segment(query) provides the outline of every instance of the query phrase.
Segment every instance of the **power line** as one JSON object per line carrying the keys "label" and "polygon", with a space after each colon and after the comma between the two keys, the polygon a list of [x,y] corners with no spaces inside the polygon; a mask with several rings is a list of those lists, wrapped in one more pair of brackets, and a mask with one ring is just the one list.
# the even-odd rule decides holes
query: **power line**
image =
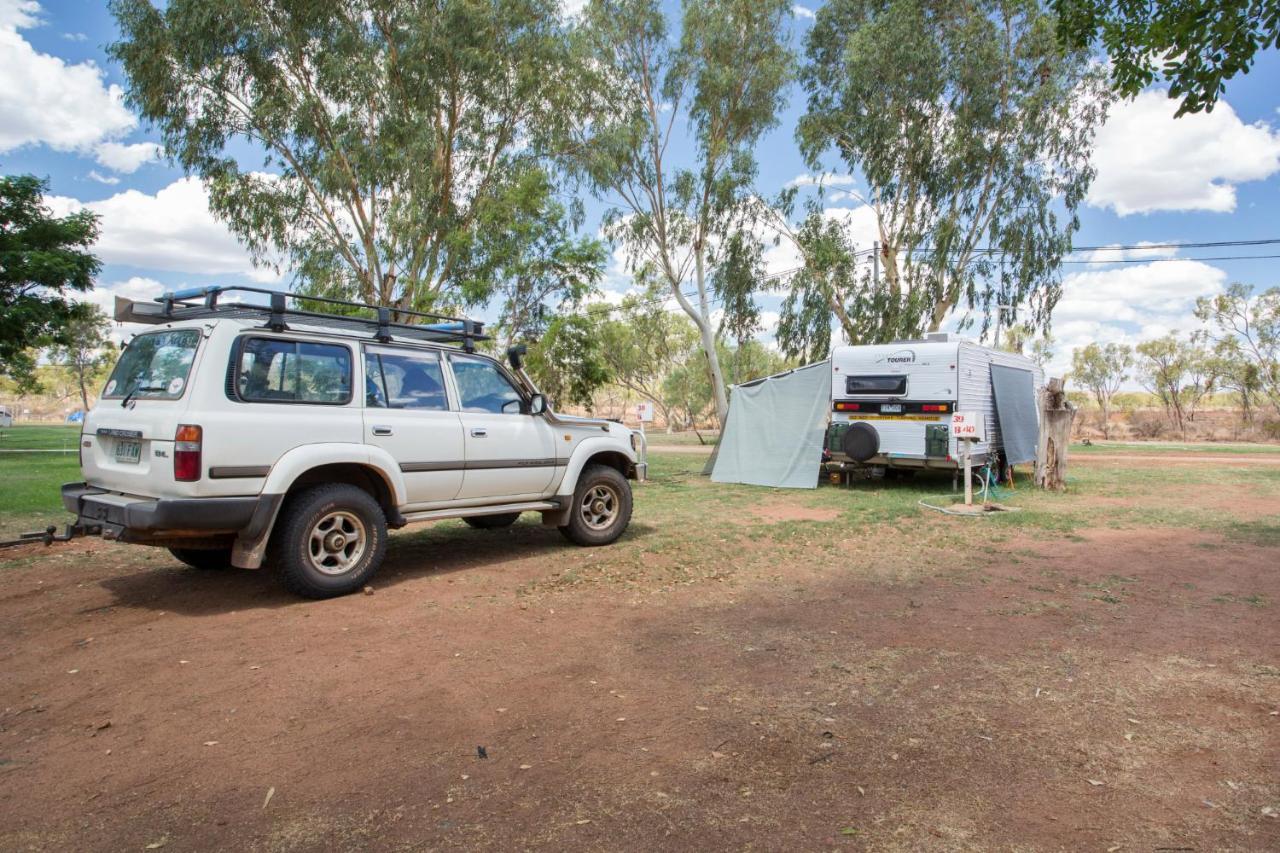
{"label": "power line", "polygon": [[1102,265],[1126,263],[1146,263],[1200,261],[1221,261],[1240,260],[1273,259],[1280,258],[1276,253],[1269,255],[1241,255],[1198,257],[1179,257],[1122,259],[1103,261],[1081,260],[1062,260],[1062,264],[1095,264]]}

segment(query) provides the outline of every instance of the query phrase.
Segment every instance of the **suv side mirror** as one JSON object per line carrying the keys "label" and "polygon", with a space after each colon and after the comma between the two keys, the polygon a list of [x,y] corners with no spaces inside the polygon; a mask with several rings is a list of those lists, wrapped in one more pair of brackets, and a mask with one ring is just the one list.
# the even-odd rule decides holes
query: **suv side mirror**
{"label": "suv side mirror", "polygon": [[547,402],[546,397],[542,394],[534,394],[530,401],[529,408],[530,414],[537,415],[547,411]]}

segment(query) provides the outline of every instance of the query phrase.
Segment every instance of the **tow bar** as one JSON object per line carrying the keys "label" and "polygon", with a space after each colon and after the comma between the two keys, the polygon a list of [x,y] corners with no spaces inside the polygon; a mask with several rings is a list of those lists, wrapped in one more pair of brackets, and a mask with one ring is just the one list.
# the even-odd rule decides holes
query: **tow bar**
{"label": "tow bar", "polygon": [[102,529],[101,525],[68,523],[60,535],[56,525],[50,525],[42,531],[30,532],[19,534],[19,538],[12,540],[0,541],[0,549],[41,542],[47,546],[55,542],[64,542],[82,536],[100,535]]}

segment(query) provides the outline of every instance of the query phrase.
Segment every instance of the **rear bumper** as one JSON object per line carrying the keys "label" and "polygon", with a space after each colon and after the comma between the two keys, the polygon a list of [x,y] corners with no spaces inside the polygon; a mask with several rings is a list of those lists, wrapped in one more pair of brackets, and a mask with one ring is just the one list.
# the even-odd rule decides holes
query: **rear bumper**
{"label": "rear bumper", "polygon": [[136,497],[110,492],[81,483],[67,483],[61,489],[64,507],[82,523],[102,525],[107,536],[126,540],[152,537],[158,535],[203,535],[240,532],[251,525],[262,503],[280,496],[225,497],[192,499],[160,499]]}

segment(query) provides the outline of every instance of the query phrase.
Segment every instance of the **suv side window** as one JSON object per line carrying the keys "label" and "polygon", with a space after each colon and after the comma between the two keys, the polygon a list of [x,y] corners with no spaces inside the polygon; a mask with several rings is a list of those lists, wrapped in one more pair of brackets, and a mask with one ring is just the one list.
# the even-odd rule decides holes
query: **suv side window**
{"label": "suv side window", "polygon": [[265,338],[247,338],[241,345],[236,375],[236,387],[239,397],[246,402],[274,402],[343,405],[351,400],[352,370],[350,349],[340,345]]}
{"label": "suv side window", "polygon": [[439,354],[434,352],[370,348],[365,350],[366,407],[405,409],[419,409],[445,411],[449,408]]}
{"label": "suv side window", "polygon": [[504,414],[520,414],[523,407],[523,397],[494,364],[486,359],[469,356],[450,354],[450,362],[458,388],[461,412],[470,412]]}

